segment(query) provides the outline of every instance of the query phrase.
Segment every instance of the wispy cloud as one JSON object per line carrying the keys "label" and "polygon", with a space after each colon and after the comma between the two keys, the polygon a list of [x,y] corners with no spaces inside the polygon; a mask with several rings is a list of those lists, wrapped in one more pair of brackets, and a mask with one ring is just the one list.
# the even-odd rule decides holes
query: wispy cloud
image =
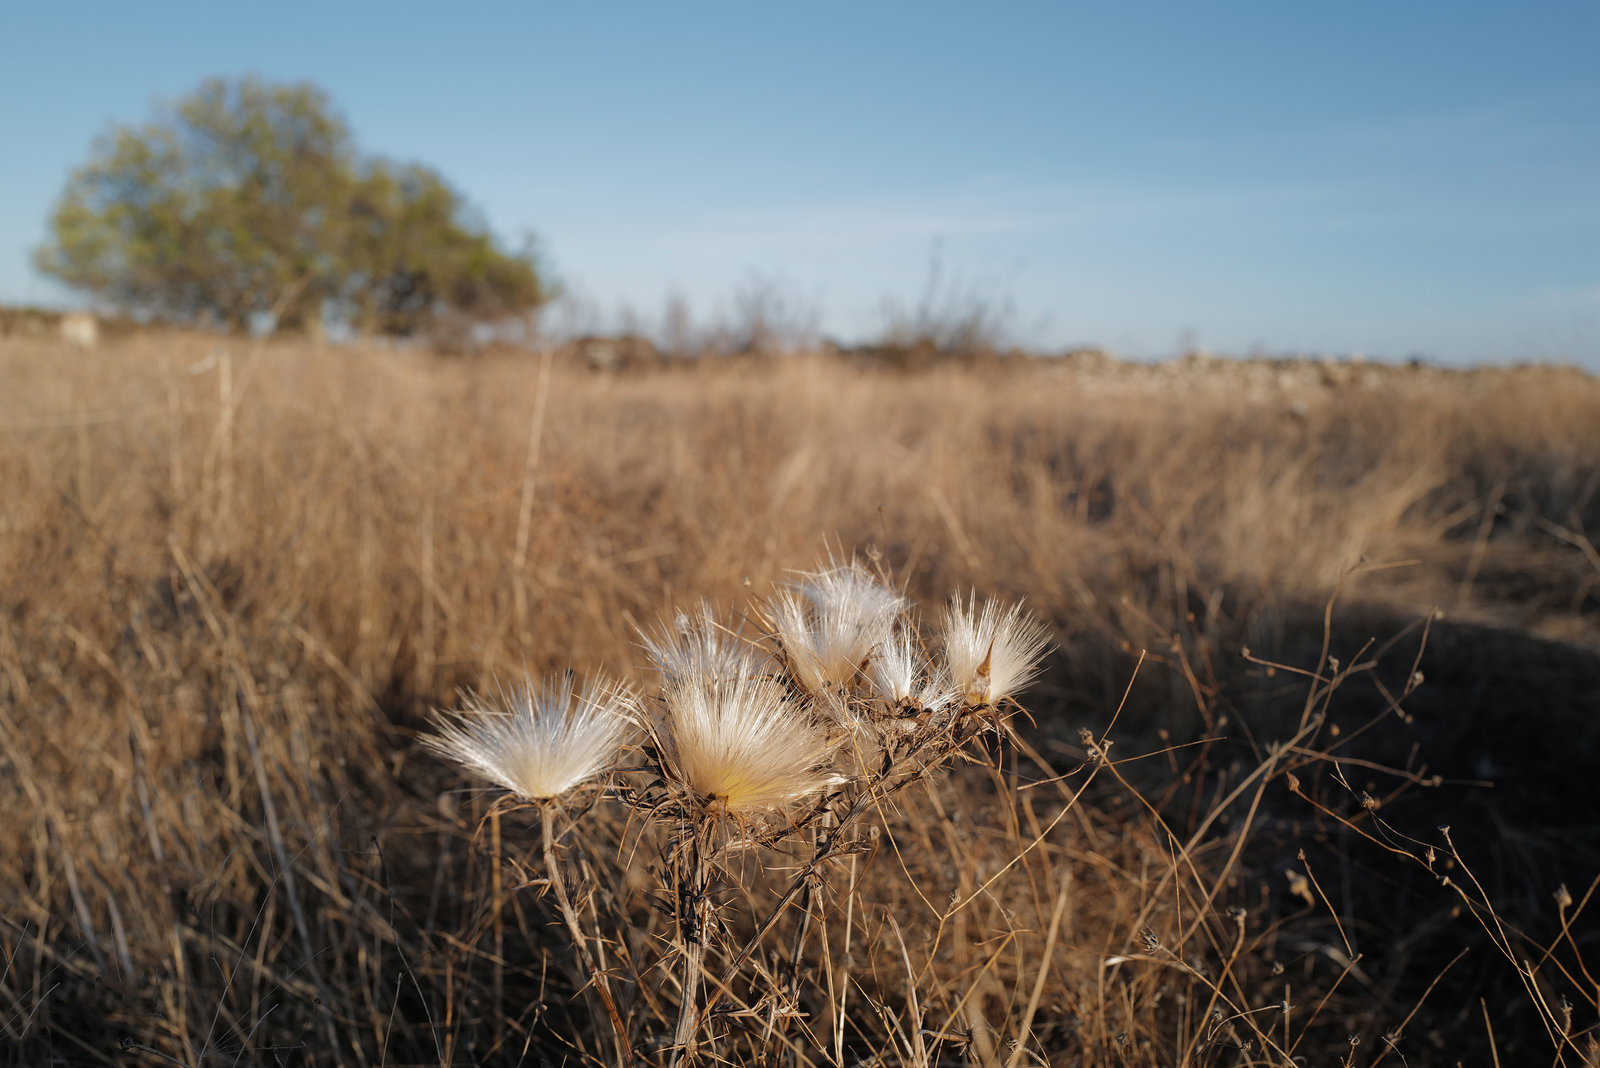
{"label": "wispy cloud", "polygon": [[1034,185],[922,192],[908,197],[872,197],[830,201],[783,203],[724,211],[710,205],[677,213],[671,222],[654,226],[646,240],[680,250],[689,248],[735,257],[765,248],[860,248],[866,246],[922,247],[932,237],[986,239],[1121,227],[1143,229],[1324,203],[1336,194],[1330,187],[1311,185],[1200,190],[1146,188],[1109,185]]}

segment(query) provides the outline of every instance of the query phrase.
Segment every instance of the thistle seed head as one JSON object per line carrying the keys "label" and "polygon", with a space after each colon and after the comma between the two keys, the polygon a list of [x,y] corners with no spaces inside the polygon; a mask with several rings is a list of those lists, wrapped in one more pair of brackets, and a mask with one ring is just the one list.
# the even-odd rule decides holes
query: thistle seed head
{"label": "thistle seed head", "polygon": [[1006,607],[989,600],[979,610],[974,593],[964,605],[959,595],[953,598],[945,616],[944,635],[947,669],[964,705],[974,708],[990,707],[1013,695],[1033,680],[1050,639],[1044,625],[1024,612],[1021,603]]}
{"label": "thistle seed head", "polygon": [[892,707],[902,707],[911,703],[916,696],[925,667],[909,627],[902,624],[894,628],[892,635],[878,646],[869,664],[869,678],[876,696]]}
{"label": "thistle seed head", "polygon": [[665,689],[690,680],[707,679],[718,682],[772,674],[775,666],[765,652],[734,630],[717,620],[710,605],[704,602],[696,614],[679,613],[670,625],[663,625],[654,633],[641,633],[640,637],[646,654],[659,674]]}
{"label": "thistle seed head", "polygon": [[832,753],[811,714],[793,703],[779,684],[767,678],[744,677],[721,681],[702,677],[683,681],[666,689],[660,735],[666,773],[696,798],[722,803],[729,812],[742,814],[783,807],[840,780],[826,769]]}
{"label": "thistle seed head", "polygon": [[782,591],[768,604],[776,634],[797,682],[813,695],[849,686],[880,644],[890,637],[895,620],[908,603],[900,594],[877,580],[868,570],[853,559],[843,564],[832,562],[825,569],[798,574],[790,590]]}
{"label": "thistle seed head", "polygon": [[629,742],[640,717],[640,696],[629,686],[593,678],[576,694],[570,671],[557,682],[547,682],[536,692],[528,680],[496,704],[473,695],[461,710],[435,714],[436,733],[420,739],[427,748],[466,767],[526,800],[550,800],[611,769]]}
{"label": "thistle seed head", "polygon": [[910,710],[940,712],[956,700],[955,688],[943,674],[933,669],[919,647],[913,627],[903,622],[894,627],[891,636],[878,646],[869,665],[868,675],[874,694],[892,711]]}

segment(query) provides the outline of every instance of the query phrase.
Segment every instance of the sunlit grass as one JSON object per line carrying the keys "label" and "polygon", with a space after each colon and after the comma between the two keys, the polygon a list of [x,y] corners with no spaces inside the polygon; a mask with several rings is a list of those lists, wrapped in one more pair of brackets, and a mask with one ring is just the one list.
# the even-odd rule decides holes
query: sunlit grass
{"label": "sunlit grass", "polygon": [[[1571,372],[1316,374],[993,366],[894,374],[809,357],[611,376],[525,359],[436,360],[411,353],[151,336],[88,352],[0,340],[0,790],[18,814],[0,833],[0,1024],[20,1064],[60,1058],[125,1063],[122,1039],[185,1063],[364,1063],[615,1062],[671,1063],[689,1032],[700,1055],[748,1064],[1239,1064],[1500,1061],[1581,1064],[1596,1017],[1587,887],[1599,869],[1586,764],[1597,659],[1600,387]],[[527,783],[520,808],[424,747],[434,711],[571,668],[636,688],[658,737],[616,764],[573,756],[574,792]],[[747,686],[772,715],[811,705],[800,739],[675,765],[666,688],[709,668],[705,723],[725,686]],[[1002,606],[1020,602],[1047,627],[1054,649],[1016,707],[1032,637]],[[851,607],[855,580],[823,581],[852,551],[886,609]],[[683,835],[695,805],[716,833]],[[960,590],[952,641],[938,612]]]}

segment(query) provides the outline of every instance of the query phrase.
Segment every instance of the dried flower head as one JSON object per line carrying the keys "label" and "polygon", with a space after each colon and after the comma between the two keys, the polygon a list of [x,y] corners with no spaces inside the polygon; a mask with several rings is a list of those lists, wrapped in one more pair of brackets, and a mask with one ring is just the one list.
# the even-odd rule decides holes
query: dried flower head
{"label": "dried flower head", "polygon": [[964,606],[959,596],[953,598],[945,616],[944,637],[948,672],[963,702],[971,708],[989,707],[1013,695],[1034,678],[1049,640],[1045,626],[1024,612],[1021,603],[1002,608],[997,602],[987,600],[979,611],[974,594]]}
{"label": "dried flower head", "polygon": [[889,637],[895,620],[908,602],[853,559],[843,564],[832,562],[826,569],[798,574],[790,590],[779,593],[769,604],[776,634],[796,681],[814,695],[849,685],[877,647]]}
{"label": "dried flower head", "polygon": [[903,623],[895,627],[890,637],[878,646],[870,662],[868,675],[875,695],[889,711],[941,711],[959,697],[949,680],[930,666],[917,643],[915,632],[909,625]]}
{"label": "dried flower head", "polygon": [[911,703],[919,687],[924,665],[909,627],[902,625],[894,628],[890,637],[878,646],[871,659],[868,675],[876,696],[891,707],[907,705]]}
{"label": "dried flower head", "polygon": [[503,698],[504,708],[473,696],[462,710],[436,716],[437,734],[422,737],[423,744],[527,800],[552,799],[614,767],[641,715],[639,696],[632,688],[591,678],[579,695],[574,689],[572,674],[567,671],[559,682],[548,682],[536,692],[528,681]]}
{"label": "dried flower head", "polygon": [[746,813],[782,807],[837,781],[826,769],[831,752],[810,714],[790,701],[781,685],[767,678],[743,677],[730,680],[689,679],[665,689],[660,741],[667,773],[698,799],[723,803],[729,812]]}
{"label": "dried flower head", "polygon": [[724,681],[773,673],[774,665],[762,649],[716,619],[709,604],[703,604],[696,614],[678,613],[670,626],[664,625],[654,633],[640,633],[646,654],[660,675],[665,688],[694,679]]}

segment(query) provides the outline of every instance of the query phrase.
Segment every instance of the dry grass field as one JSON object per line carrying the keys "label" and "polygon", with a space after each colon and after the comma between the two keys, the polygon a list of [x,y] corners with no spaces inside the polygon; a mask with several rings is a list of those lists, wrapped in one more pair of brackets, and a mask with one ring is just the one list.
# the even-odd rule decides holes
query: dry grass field
{"label": "dry grass field", "polygon": [[[1595,1065],[1600,1006],[1600,552],[1600,382],[1574,371],[1475,371],[1181,363],[1155,369],[1040,361],[895,373],[817,356],[597,374],[558,358],[438,359],[415,353],[148,334],[86,352],[38,339],[0,339],[0,953],[0,1062],[11,1064],[399,1064],[1100,1065]],[[722,855],[711,882],[721,926],[705,942],[704,981],[716,996],[691,1054],[671,1048],[685,984],[673,919],[671,829],[624,804],[649,774],[631,770],[562,811],[564,883],[614,996],[621,1029],[600,1008],[540,860],[540,820],[418,744],[433,712],[523,678],[604,670],[650,688],[638,632],[706,600],[731,617],[830,553],[857,556],[900,584],[930,622],[955,591],[1027,602],[1055,644],[1020,714],[863,810],[839,853],[808,867],[817,837],[773,835]]]}

